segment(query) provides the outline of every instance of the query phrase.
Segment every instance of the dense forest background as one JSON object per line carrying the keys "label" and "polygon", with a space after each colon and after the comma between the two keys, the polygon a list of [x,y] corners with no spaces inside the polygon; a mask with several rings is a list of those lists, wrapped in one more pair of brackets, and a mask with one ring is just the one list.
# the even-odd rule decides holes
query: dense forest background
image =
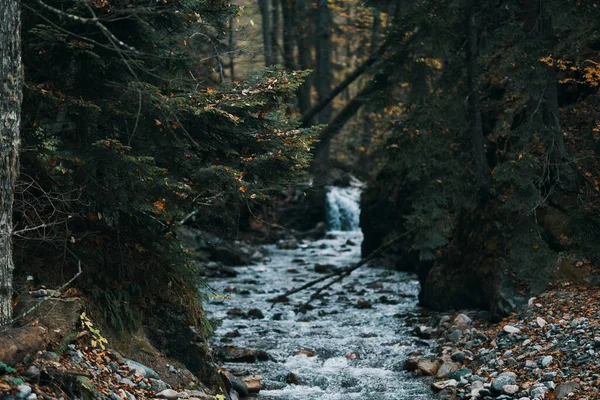
{"label": "dense forest background", "polygon": [[[97,314],[117,329],[133,328],[143,322],[147,310],[160,302],[181,308],[190,322],[204,324],[195,275],[201,264],[191,262],[176,233],[183,224],[233,240],[245,229],[268,233],[273,225],[307,230],[323,220],[325,185],[344,182],[349,172],[369,183],[363,197],[364,256],[392,238],[397,242],[388,257],[396,267],[417,272],[422,282],[421,302],[431,307],[482,307],[504,315],[557,275],[586,280],[598,261],[600,171],[597,164],[600,134],[598,99],[600,38],[598,5],[591,1],[442,1],[270,0],[229,2],[194,0],[148,3],[144,1],[24,1],[22,39],[24,71],[21,171],[16,190],[14,238],[17,294],[36,282],[59,285],[84,266],[75,288],[97,305]],[[288,183],[311,179],[312,186],[291,197]]]}

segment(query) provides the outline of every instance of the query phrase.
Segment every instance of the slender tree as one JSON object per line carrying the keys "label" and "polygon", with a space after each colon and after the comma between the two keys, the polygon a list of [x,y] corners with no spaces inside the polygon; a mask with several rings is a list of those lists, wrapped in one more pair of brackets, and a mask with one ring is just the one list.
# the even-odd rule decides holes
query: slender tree
{"label": "slender tree", "polygon": [[474,171],[481,185],[488,185],[490,180],[489,171],[484,148],[484,142],[479,91],[479,78],[477,66],[478,48],[478,31],[476,17],[474,10],[474,3],[469,1],[467,12],[467,19],[466,23],[467,31],[467,68],[468,92],[468,104],[469,140],[471,144]]}
{"label": "slender tree", "polygon": [[[294,9],[293,18],[295,27],[294,31],[296,32],[295,37],[298,56],[298,65],[301,70],[308,70],[311,66],[311,51],[310,44],[308,40],[310,26],[303,23],[308,14],[305,1],[299,0],[293,0]],[[311,77],[309,76],[298,90],[297,94],[300,113],[303,115],[310,109],[311,105],[310,93],[311,89]],[[308,122],[308,123],[312,123],[312,117]]]}
{"label": "slender tree", "polygon": [[267,66],[273,65],[272,50],[272,44],[270,10],[270,0],[258,0],[262,21],[262,29],[263,41],[265,64]]}
{"label": "slender tree", "polygon": [[0,1],[0,327],[9,324],[12,319],[12,277],[14,266],[12,255],[12,215],[15,183],[18,173],[18,158],[20,143],[19,131],[20,127],[22,93],[21,88],[21,51],[20,30],[21,26],[20,13],[20,0]]}

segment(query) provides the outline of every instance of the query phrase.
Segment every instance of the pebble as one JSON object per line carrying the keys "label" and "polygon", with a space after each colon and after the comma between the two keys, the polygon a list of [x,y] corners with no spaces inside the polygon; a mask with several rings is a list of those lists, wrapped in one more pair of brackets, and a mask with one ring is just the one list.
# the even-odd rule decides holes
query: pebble
{"label": "pebble", "polygon": [[179,398],[179,392],[176,391],[172,389],[166,389],[156,394],[156,397],[161,398],[163,398],[169,400],[174,400]]}
{"label": "pebble", "polygon": [[454,330],[448,337],[448,339],[453,342],[458,342],[462,337],[462,332],[459,330]]}
{"label": "pebble", "polygon": [[503,327],[503,331],[509,334],[518,334],[522,331],[520,329],[511,325],[506,325]]}
{"label": "pebble", "polygon": [[543,368],[545,368],[550,364],[551,364],[553,360],[552,356],[544,356],[541,361],[540,363]]}
{"label": "pebble", "polygon": [[17,386],[18,392],[16,395],[16,397],[20,399],[24,399],[28,397],[32,392],[32,388],[28,385],[25,384]]}
{"label": "pebble", "polygon": [[492,383],[491,386],[492,389],[497,392],[501,392],[502,391],[504,386],[509,385],[514,385],[516,382],[516,374],[512,372],[503,372],[496,377]]}
{"label": "pebble", "polygon": [[541,317],[537,317],[536,320],[537,323],[540,328],[544,328],[545,325],[546,327],[547,322],[542,318]]}
{"label": "pebble", "polygon": [[502,392],[508,395],[512,395],[516,394],[519,390],[519,385],[509,384],[508,385],[504,385],[502,388]]}

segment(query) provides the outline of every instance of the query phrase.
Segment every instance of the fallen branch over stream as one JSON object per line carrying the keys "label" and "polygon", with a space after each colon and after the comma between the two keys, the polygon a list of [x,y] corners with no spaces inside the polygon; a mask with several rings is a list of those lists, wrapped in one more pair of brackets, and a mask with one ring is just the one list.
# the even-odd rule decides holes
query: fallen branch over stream
{"label": "fallen branch over stream", "polygon": [[[274,298],[267,300],[270,302],[276,303],[287,302],[289,296],[297,293],[312,287],[331,278],[337,278],[316,290],[315,295],[330,287],[334,284],[342,280],[351,274],[351,273],[375,258],[389,248],[399,240],[412,232],[410,231],[402,234],[385,243],[366,257],[362,258],[360,261],[353,265],[339,270],[328,275],[309,282],[300,287],[287,292]],[[305,306],[311,302],[312,299],[303,305]]]}

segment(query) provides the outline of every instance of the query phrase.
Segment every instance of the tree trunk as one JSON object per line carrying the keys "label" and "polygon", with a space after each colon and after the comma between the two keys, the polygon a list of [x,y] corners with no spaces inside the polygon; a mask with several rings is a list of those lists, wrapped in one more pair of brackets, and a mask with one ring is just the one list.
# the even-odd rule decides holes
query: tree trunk
{"label": "tree trunk", "polygon": [[[311,66],[311,55],[310,44],[308,40],[309,27],[304,22],[308,15],[305,0],[294,0],[295,6],[294,19],[296,36],[296,43],[298,55],[298,62],[300,70],[308,70]],[[310,93],[312,84],[311,83],[312,78],[308,76],[303,84],[297,91],[299,110],[301,115],[305,115],[310,108],[311,104]]]}
{"label": "tree trunk", "polygon": [[270,16],[270,0],[258,0],[262,21],[262,29],[264,50],[265,64],[267,67],[273,64],[272,53],[271,31]]}
{"label": "tree trunk", "polygon": [[[315,84],[319,99],[319,101],[326,98],[330,92],[331,83],[330,78],[331,60],[330,41],[331,37],[330,33],[331,29],[328,4],[327,0],[316,0],[317,4],[317,15],[316,56],[317,60],[316,71]],[[317,119],[319,124],[327,124],[331,115],[331,106],[329,103],[318,115]]]}
{"label": "tree trunk", "polygon": [[[545,84],[539,85],[530,85],[530,99],[528,107],[531,113],[530,118],[534,125],[533,128],[544,134],[544,143],[549,154],[549,159],[546,166],[551,184],[575,190],[577,174],[570,163],[570,156],[565,144],[560,121],[560,112],[558,96],[558,84],[556,67],[551,65],[545,66],[541,66],[532,72],[536,74],[543,74],[545,78]],[[552,16],[548,4],[531,0],[524,0],[525,17],[524,26],[527,34],[531,35],[532,45],[531,50],[536,58],[553,54],[557,40],[554,32]]]}
{"label": "tree trunk", "polygon": [[280,25],[280,17],[279,12],[280,0],[272,0],[272,5],[271,9],[272,15],[271,28],[272,26],[271,34],[271,38],[272,52],[271,50],[273,64],[279,64],[279,52],[280,50],[278,42],[279,37]]}
{"label": "tree trunk", "polygon": [[485,153],[480,101],[479,90],[479,77],[477,65],[478,49],[478,34],[476,18],[473,8],[474,4],[470,3],[467,19],[467,39],[468,43],[467,50],[467,69],[468,91],[468,110],[469,136],[471,147],[474,171],[477,179],[482,187],[487,186],[490,181],[489,168]]}
{"label": "tree trunk", "polygon": [[228,26],[228,36],[229,58],[230,81],[235,81],[234,54],[234,31],[233,26],[234,22],[234,18],[230,18]]}
{"label": "tree trunk", "polygon": [[294,25],[295,25],[293,14],[293,7],[292,0],[281,0],[283,24],[283,56],[284,64],[287,70],[291,71],[296,69],[294,53],[295,33]]}
{"label": "tree trunk", "polygon": [[0,1],[0,327],[9,324],[12,319],[12,278],[14,267],[12,256],[12,218],[15,182],[18,174],[18,159],[20,143],[19,135],[22,97],[21,86],[22,80],[20,28],[20,0]]}

